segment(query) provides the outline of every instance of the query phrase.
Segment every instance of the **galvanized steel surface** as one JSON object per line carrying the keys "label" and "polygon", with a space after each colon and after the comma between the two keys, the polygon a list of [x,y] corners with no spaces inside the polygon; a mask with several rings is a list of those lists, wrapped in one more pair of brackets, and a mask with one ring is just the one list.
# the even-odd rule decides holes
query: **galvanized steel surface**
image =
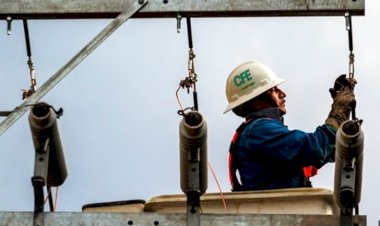
{"label": "galvanized steel surface", "polygon": [[[186,214],[169,214],[147,213],[92,213],[70,212],[58,212],[52,213],[48,212],[44,214],[44,226],[72,226],[76,225],[87,226],[92,226],[99,225],[106,226],[117,225],[152,226],[156,225],[161,226],[186,226]],[[275,225],[288,226],[334,226],[339,225],[339,215],[321,215],[265,215],[237,214],[206,214],[201,216],[201,226],[250,226],[254,225],[263,226],[271,226]],[[33,219],[33,212],[0,212],[0,226],[31,226]],[[366,216],[354,216],[354,221],[357,226],[366,226]]]}
{"label": "galvanized steel surface", "polygon": [[[176,0],[151,0],[145,7],[133,17],[154,17],[158,18],[167,17],[175,17],[180,12],[182,16],[201,17],[226,17],[249,16],[343,16],[345,12],[349,11],[354,15],[364,15],[365,8],[364,4],[364,0],[261,0],[250,1],[242,0],[194,0],[190,1]],[[94,0],[90,1],[82,0],[36,0],[32,1],[28,0],[2,0],[0,3],[0,17],[5,19],[7,15],[11,15],[13,19],[22,18],[83,18],[109,18],[116,17],[124,8],[139,0],[109,0],[105,1],[101,0]]]}

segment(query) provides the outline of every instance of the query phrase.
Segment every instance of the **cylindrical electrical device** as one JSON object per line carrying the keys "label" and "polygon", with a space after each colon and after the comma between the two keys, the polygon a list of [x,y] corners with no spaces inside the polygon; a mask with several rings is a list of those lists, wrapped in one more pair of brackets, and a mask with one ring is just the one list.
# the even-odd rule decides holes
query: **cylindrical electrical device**
{"label": "cylindrical electrical device", "polygon": [[192,191],[199,192],[199,194],[203,194],[207,190],[208,182],[207,173],[208,175],[207,166],[207,126],[203,116],[197,111],[191,111],[186,113],[181,121],[179,130],[180,134],[180,165],[181,187],[182,191],[185,193]]}
{"label": "cylindrical electrical device", "polygon": [[346,208],[353,208],[358,206],[361,198],[362,175],[363,163],[363,157],[364,135],[362,131],[360,122],[356,120],[348,120],[343,123],[338,130],[336,136],[335,170],[334,189],[334,196],[338,206]]}
{"label": "cylindrical electrical device", "polygon": [[68,175],[66,163],[62,144],[60,139],[59,130],[57,122],[57,116],[55,112],[50,105],[43,102],[41,102],[34,105],[31,110],[29,116],[29,122],[33,140],[34,145],[37,152],[45,151],[46,147],[46,142],[48,142],[49,154],[48,174],[47,179],[47,186],[59,186],[63,184]]}

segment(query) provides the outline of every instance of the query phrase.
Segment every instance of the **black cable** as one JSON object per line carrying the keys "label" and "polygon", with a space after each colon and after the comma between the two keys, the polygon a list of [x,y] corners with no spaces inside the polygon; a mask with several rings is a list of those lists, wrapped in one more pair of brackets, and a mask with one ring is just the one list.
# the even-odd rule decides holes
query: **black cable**
{"label": "black cable", "polygon": [[197,93],[195,90],[193,93],[194,106],[194,110],[198,111],[199,110],[198,105],[198,100]]}
{"label": "black cable", "polygon": [[26,47],[27,51],[27,56],[30,57],[32,56],[30,44],[29,32],[28,28],[28,24],[26,19],[23,19],[23,24],[25,36]]}
{"label": "black cable", "polygon": [[192,34],[191,25],[191,21],[190,17],[185,18],[187,19],[187,24],[188,38],[189,48],[192,49],[193,47]]}
{"label": "black cable", "polygon": [[353,50],[353,42],[352,27],[352,23],[351,14],[348,13],[346,17],[347,19],[347,29],[348,33],[349,45],[349,49],[351,53]]}

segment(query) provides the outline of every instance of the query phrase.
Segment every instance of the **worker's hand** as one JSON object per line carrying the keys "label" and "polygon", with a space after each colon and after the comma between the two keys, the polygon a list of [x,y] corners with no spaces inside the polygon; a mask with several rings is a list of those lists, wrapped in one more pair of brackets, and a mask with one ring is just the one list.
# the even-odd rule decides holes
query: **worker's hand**
{"label": "worker's hand", "polygon": [[335,97],[337,93],[338,92],[342,91],[346,88],[344,87],[350,87],[348,88],[353,89],[356,83],[356,80],[353,78],[346,78],[346,74],[342,74],[335,80],[333,88],[330,88],[329,91],[331,95],[332,98],[336,98]]}
{"label": "worker's hand", "polygon": [[325,123],[330,125],[338,129],[343,122],[349,119],[350,114],[352,110],[356,103],[355,98],[353,91],[350,87],[346,86],[341,91],[337,91],[333,100],[333,102],[331,110],[327,119]]}

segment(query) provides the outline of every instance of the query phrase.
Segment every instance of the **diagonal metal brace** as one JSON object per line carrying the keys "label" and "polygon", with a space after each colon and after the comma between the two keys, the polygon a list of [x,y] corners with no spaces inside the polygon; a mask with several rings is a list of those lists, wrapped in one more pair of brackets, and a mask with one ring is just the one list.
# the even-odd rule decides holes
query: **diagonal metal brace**
{"label": "diagonal metal brace", "polygon": [[146,0],[136,0],[136,1],[126,6],[126,10],[120,14],[109,24],[93,39],[81,50],[70,60],[60,69],[54,74],[38,89],[27,99],[24,102],[8,115],[8,117],[3,120],[0,125],[0,136],[11,126],[26,112],[30,109],[31,105],[36,103],[45,95],[57,84],[70,72],[92,52],[118,28],[134,14],[149,2]]}

